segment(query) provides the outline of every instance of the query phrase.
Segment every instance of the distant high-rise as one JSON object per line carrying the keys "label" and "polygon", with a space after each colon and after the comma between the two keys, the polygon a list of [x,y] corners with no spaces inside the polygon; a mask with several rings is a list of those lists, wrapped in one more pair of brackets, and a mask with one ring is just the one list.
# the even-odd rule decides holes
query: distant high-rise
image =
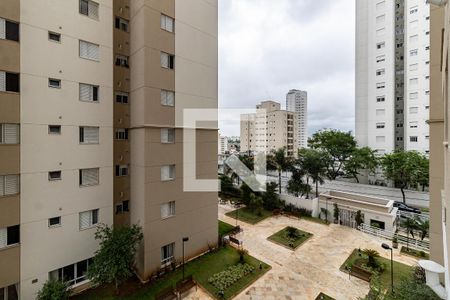
{"label": "distant high-rise", "polygon": [[356,136],[359,146],[368,146],[377,150],[380,155],[391,152],[396,149],[415,150],[425,153],[429,153],[429,127],[427,123],[429,112],[429,45],[429,6],[426,1],[408,0],[356,0]]}
{"label": "distant high-rise", "polygon": [[303,148],[307,147],[308,130],[307,115],[307,92],[305,91],[297,90],[293,89],[288,92],[286,98],[286,109],[289,111],[295,112],[297,116],[297,130],[298,128],[297,134],[298,148]]}

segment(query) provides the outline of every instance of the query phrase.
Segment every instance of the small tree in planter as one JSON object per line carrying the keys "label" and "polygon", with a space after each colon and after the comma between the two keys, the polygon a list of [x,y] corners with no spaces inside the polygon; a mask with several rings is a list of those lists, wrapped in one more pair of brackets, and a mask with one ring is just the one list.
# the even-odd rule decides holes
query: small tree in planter
{"label": "small tree in planter", "polygon": [[361,210],[358,210],[356,213],[355,220],[357,227],[359,227],[363,222],[364,224],[364,218],[363,218]]}
{"label": "small tree in planter", "polygon": [[288,238],[293,239],[294,239],[298,238],[299,234],[298,230],[296,228],[289,226],[286,230]]}
{"label": "small tree in planter", "polygon": [[377,258],[380,257],[378,251],[371,249],[364,249],[363,252],[367,257],[368,259],[368,266],[372,268],[376,268],[379,267],[379,262],[378,264]]}
{"label": "small tree in planter", "polygon": [[339,213],[340,213],[337,203],[334,203],[334,220],[337,225],[339,218]]}
{"label": "small tree in planter", "polygon": [[392,240],[392,247],[395,249],[399,248],[398,247],[398,240],[396,236],[394,236]]}
{"label": "small tree in planter", "polygon": [[242,247],[241,247],[237,250],[240,258],[240,263],[244,263],[245,261],[245,257],[248,253],[248,251]]}
{"label": "small tree in planter", "polygon": [[65,282],[58,280],[48,280],[43,286],[41,290],[39,291],[37,296],[37,300],[64,300],[69,299],[71,293],[69,289],[69,285]]}

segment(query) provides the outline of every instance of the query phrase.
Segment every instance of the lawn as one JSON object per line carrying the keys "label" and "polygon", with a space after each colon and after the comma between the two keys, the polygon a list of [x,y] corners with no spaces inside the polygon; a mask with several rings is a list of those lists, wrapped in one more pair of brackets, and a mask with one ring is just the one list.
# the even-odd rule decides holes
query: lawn
{"label": "lawn", "polygon": [[219,227],[218,225],[219,231],[219,236],[223,236],[227,234],[234,229],[234,226],[219,220]]}
{"label": "lawn", "polygon": [[290,238],[288,234],[288,227],[285,228],[268,237],[268,241],[269,240],[277,244],[279,244],[289,249],[294,250],[296,249],[307,240],[311,237],[312,237],[312,234],[295,228],[297,231],[297,237],[295,238]]}
{"label": "lawn", "polygon": [[232,218],[236,219],[236,218],[241,221],[251,224],[255,224],[271,216],[272,216],[272,212],[270,212],[266,210],[261,210],[261,214],[259,215],[246,207],[245,207],[226,213],[226,215]]}
{"label": "lawn", "polygon": [[335,300],[335,299],[323,293],[321,293],[317,296],[316,300]]}
{"label": "lawn", "polygon": [[412,249],[412,248],[407,249],[407,247],[403,246],[402,245],[401,252],[403,254],[409,255],[420,259],[429,259],[429,254],[424,251]]}
{"label": "lawn", "polygon": [[[206,254],[186,264],[185,269],[186,276],[193,275],[194,279],[213,296],[217,297],[219,291],[207,281],[211,276],[224,270],[231,266],[236,265],[239,261],[239,254],[235,248],[228,246],[215,252]],[[114,292],[113,288],[101,288],[87,291],[87,292],[75,297],[74,300],[114,300],[118,299],[131,300],[149,300],[154,299],[156,294],[168,287],[174,286],[176,282],[182,279],[182,270],[178,268],[175,272],[169,273],[166,277],[157,280],[141,287],[132,293],[127,295],[113,296]],[[236,282],[234,285],[225,290],[225,299],[229,299],[236,295],[259,278],[268,271],[272,267],[246,254],[245,262],[255,268],[254,272]],[[262,269],[259,268],[261,263]]]}
{"label": "lawn", "polygon": [[[381,286],[386,289],[390,288],[391,282],[390,273],[391,275],[391,265],[390,260],[382,257],[378,257],[377,260],[384,265],[385,268],[383,272],[379,277]],[[394,282],[400,282],[402,278],[409,277],[413,271],[413,267],[395,261],[393,262],[394,270]],[[358,249],[355,249],[352,253],[340,268],[341,271],[347,272],[345,268],[347,266],[351,266],[361,258],[366,259],[366,257],[361,251],[361,256],[358,255]]]}

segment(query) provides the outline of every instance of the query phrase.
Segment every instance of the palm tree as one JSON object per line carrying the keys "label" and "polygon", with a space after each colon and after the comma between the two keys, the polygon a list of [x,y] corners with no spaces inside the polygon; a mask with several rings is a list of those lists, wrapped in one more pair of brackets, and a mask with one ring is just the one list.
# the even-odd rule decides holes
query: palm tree
{"label": "palm tree", "polygon": [[409,250],[409,236],[411,233],[411,235],[414,239],[414,230],[418,228],[417,220],[413,218],[408,218],[403,221],[402,220],[402,225],[407,231],[407,250]]}
{"label": "palm tree", "polygon": [[319,197],[319,183],[321,186],[324,182],[324,179],[327,173],[328,158],[324,152],[318,150],[312,149],[308,149],[304,148],[299,150],[299,157],[298,162],[302,170],[306,173],[307,179],[307,184],[309,184],[309,179],[310,177],[315,185],[315,191],[316,197]]}
{"label": "palm tree", "polygon": [[380,256],[379,252],[375,250],[371,249],[364,249],[363,252],[367,257],[368,259],[368,265],[372,267],[377,267],[378,264],[376,259]]}
{"label": "palm tree", "polygon": [[305,172],[303,170],[299,169],[293,169],[292,171],[292,175],[286,187],[288,192],[296,196],[297,197],[305,195],[308,191],[306,187],[306,185],[303,181],[303,177],[305,176]]}
{"label": "palm tree", "polygon": [[284,147],[275,151],[270,155],[268,155],[267,160],[267,169],[270,170],[276,170],[278,173],[278,179],[279,193],[281,194],[282,189],[281,178],[282,172],[285,171],[289,170],[292,166],[292,159],[286,155],[286,151],[285,147]]}
{"label": "palm tree", "polygon": [[428,219],[426,220],[421,220],[418,222],[417,223],[417,228],[420,232],[422,242],[427,235],[429,231],[429,221]]}

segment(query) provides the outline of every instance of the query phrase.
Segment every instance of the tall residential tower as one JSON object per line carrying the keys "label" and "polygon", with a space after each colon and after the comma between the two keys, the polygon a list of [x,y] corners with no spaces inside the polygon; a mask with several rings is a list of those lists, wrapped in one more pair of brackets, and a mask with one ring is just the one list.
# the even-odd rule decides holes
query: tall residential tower
{"label": "tall residential tower", "polygon": [[359,146],[368,146],[378,151],[379,154],[389,153],[396,149],[415,150],[425,153],[429,153],[429,127],[427,123],[429,112],[429,58],[430,54],[429,33],[429,6],[425,1],[413,0],[356,0],[356,136]]}
{"label": "tall residential tower", "polygon": [[307,147],[308,133],[308,127],[307,104],[307,100],[308,96],[306,91],[296,90],[294,89],[289,91],[286,97],[286,110],[294,112],[297,116],[297,136],[298,148],[303,148]]}
{"label": "tall residential tower", "polygon": [[[97,223],[120,226],[132,223],[142,225],[144,237],[137,259],[137,273],[144,280],[165,266],[181,259],[182,239],[187,236],[186,257],[197,256],[217,241],[217,194],[213,192],[185,192],[183,186],[183,169],[195,168],[198,179],[217,179],[217,124],[211,124],[196,128],[183,126],[183,108],[217,108],[217,0],[160,0],[156,1],[110,0],[5,0],[0,2],[0,299],[35,299],[36,294],[48,279],[66,279],[73,288],[82,288],[88,283],[86,274],[98,245],[94,238]],[[183,162],[183,145],[194,141],[182,139],[187,130],[196,136],[197,161]]]}

